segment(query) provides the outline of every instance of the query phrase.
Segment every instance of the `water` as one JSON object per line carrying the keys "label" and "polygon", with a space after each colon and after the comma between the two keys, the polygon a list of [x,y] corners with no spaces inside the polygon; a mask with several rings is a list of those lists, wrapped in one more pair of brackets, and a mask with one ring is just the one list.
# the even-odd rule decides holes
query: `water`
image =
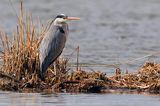
{"label": "water", "polygon": [[20,93],[4,92],[0,92],[0,105],[7,106],[11,105],[14,106],[53,106],[90,106],[88,105],[95,106],[136,106],[159,106],[160,100],[159,96],[152,95],[150,96],[144,95],[126,94],[62,94],[52,94],[44,95],[37,93],[34,94],[30,93]]}
{"label": "water", "polygon": [[[54,18],[58,14],[64,13],[70,16],[77,16],[81,18],[81,20],[76,22],[70,22],[70,35],[66,45],[66,48],[63,54],[68,56],[79,44],[80,48],[80,63],[107,64],[115,64],[120,62],[124,63],[127,61],[133,60],[159,51],[160,47],[159,37],[160,29],[160,15],[159,11],[160,7],[160,0],[99,0],[101,1],[93,0],[66,0],[68,1],[63,0],[59,1],[60,0],[28,0],[24,2],[24,8],[28,11],[32,11],[33,17],[36,20],[38,16],[44,25],[49,19]],[[15,30],[15,26],[17,21],[16,16],[16,12],[19,13],[19,0],[12,0],[15,11],[10,4],[8,0],[1,0],[0,7],[1,12],[0,19],[0,26],[10,34],[11,34],[11,31]],[[134,71],[146,61],[149,59],[145,58],[138,61],[131,62],[131,65],[122,64],[120,67],[125,70]],[[110,73],[114,72],[115,68],[101,67],[90,67],[91,69],[96,70],[100,70],[105,72]],[[159,54],[153,59],[157,62],[159,59]],[[75,62],[75,57],[73,57],[70,62],[73,63]]]}
{"label": "water", "polygon": [[[49,19],[53,18],[58,14],[64,13],[70,16],[77,16],[81,18],[81,20],[76,22],[69,22],[70,30],[70,35],[66,45],[63,55],[69,55],[79,44],[80,48],[80,62],[83,63],[106,64],[113,64],[121,62],[124,63],[127,61],[136,59],[159,51],[160,47],[159,37],[160,32],[159,28],[160,28],[160,0],[24,0],[24,8],[29,11],[32,11],[33,17],[35,21],[39,17],[42,23],[46,23]],[[102,95],[96,94],[64,94],[50,95],[30,94],[8,93],[2,92],[0,96],[0,103],[3,105],[12,105],[12,103],[16,105],[51,105],[53,104],[58,105],[62,105],[66,106],[75,105],[81,106],[89,104],[95,105],[124,106],[131,106],[135,104],[141,106],[145,105],[146,106],[154,105],[155,106],[159,104],[159,97],[154,96],[122,94],[106,94]],[[19,0],[12,0],[15,10],[13,9],[8,0],[1,0],[0,3],[0,29],[5,30],[9,35],[14,30],[17,22],[15,11],[19,12]],[[154,57],[149,58],[139,59],[139,61],[133,61],[131,65],[122,64],[120,67],[125,70],[132,72],[138,69],[145,61],[149,60],[153,60],[159,62],[159,54]],[[113,73],[115,69],[111,67],[90,67],[86,69],[100,70],[108,74]],[[70,62],[75,62],[75,57],[73,57]]]}

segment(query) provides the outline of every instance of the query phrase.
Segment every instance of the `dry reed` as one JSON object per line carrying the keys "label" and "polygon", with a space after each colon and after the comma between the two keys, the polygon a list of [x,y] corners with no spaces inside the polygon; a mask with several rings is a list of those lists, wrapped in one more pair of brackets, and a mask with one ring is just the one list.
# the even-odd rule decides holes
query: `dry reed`
{"label": "dry reed", "polygon": [[[85,91],[85,88],[88,91],[93,88],[100,85],[102,86],[103,85],[98,83],[101,82],[95,79],[101,77],[98,73],[89,73],[82,71],[80,71],[68,72],[67,66],[68,60],[63,58],[59,59],[55,62],[56,64],[56,68],[52,64],[48,69],[48,70],[45,81],[41,81],[38,76],[39,74],[39,63],[38,48],[40,43],[44,36],[46,31],[49,27],[48,26],[44,27],[42,25],[40,29],[41,33],[36,30],[36,26],[32,20],[32,15],[28,16],[27,12],[23,12],[22,0],[21,2],[21,6],[20,15],[18,18],[18,22],[17,29],[13,34],[13,39],[10,39],[7,34],[1,31],[0,36],[1,41],[3,50],[0,53],[0,58],[2,61],[2,65],[0,71],[0,87],[2,90],[6,90],[23,91],[40,92],[48,90],[57,91],[62,91],[65,87],[66,91],[81,91]],[[92,85],[92,87],[90,86],[88,85]],[[75,90],[75,86],[77,89]]]}
{"label": "dry reed", "polygon": [[[4,80],[4,76],[7,81],[8,85],[11,85],[7,87],[12,89],[12,85],[16,85],[15,86],[15,89],[21,89],[27,87],[34,87],[38,88],[43,85],[38,77],[39,73],[39,63],[38,48],[47,28],[42,26],[41,25],[40,32],[36,31],[36,26],[33,21],[32,19],[32,15],[29,16],[27,13],[23,11],[22,0],[21,3],[20,15],[18,18],[18,24],[15,32],[13,32],[12,39],[9,38],[7,34],[1,31],[0,33],[0,37],[2,46],[2,50],[0,53],[0,58],[2,61],[2,65],[0,69],[1,76],[3,76],[3,80]],[[63,76],[62,73],[65,74],[66,67],[67,61],[63,59],[60,59],[56,61],[56,69],[59,76]],[[56,83],[62,79],[61,77],[55,77],[55,73],[52,65],[49,69],[46,82],[43,83],[51,83],[51,81]],[[7,84],[3,82],[1,88],[5,88],[2,86]]]}
{"label": "dry reed", "polygon": [[81,70],[78,66],[78,53],[77,56],[77,67],[76,71],[69,71],[67,67],[68,60],[62,58],[57,60],[55,69],[53,65],[51,65],[48,70],[45,81],[41,81],[38,76],[39,74],[39,63],[38,48],[40,43],[43,38],[48,27],[40,26],[40,32],[36,31],[36,26],[32,20],[32,16],[27,14],[23,12],[23,7],[21,1],[21,5],[20,16],[18,17],[18,21],[17,30],[13,34],[12,39],[9,38],[7,34],[2,31],[0,32],[0,36],[2,48],[0,55],[1,62],[2,64],[0,68],[0,90],[7,90],[23,92],[41,92],[45,91],[50,92],[99,92],[116,89],[129,90],[143,91],[147,91],[155,93],[160,93],[160,64],[152,63],[147,63],[139,69],[138,73],[130,73],[122,74],[120,69],[116,69],[116,74],[110,77],[107,77],[106,74],[99,71],[85,71]]}

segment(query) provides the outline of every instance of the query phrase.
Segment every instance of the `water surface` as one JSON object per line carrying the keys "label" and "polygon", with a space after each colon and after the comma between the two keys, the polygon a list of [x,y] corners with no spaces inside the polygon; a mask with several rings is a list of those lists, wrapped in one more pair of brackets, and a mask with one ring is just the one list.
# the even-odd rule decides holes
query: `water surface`
{"label": "water surface", "polygon": [[4,92],[0,92],[0,105],[7,106],[11,106],[9,105],[16,106],[56,106],[96,106],[136,106],[159,106],[160,102],[160,100],[159,96],[153,95],[147,95],[129,94],[65,94],[61,93],[57,94],[45,94],[33,93],[35,94],[29,93],[22,93]]}
{"label": "water surface", "polygon": [[[34,21],[39,17],[44,25],[49,19],[54,18],[58,14],[64,13],[70,16],[77,16],[81,18],[81,20],[76,22],[69,22],[70,30],[70,35],[67,42],[66,47],[63,53],[64,56],[69,55],[79,44],[80,48],[80,62],[83,63],[106,64],[113,64],[121,62],[124,63],[127,61],[136,59],[159,51],[160,49],[160,11],[160,0],[24,0],[24,8],[29,11],[32,11]],[[87,106],[90,104],[94,106],[136,106],[159,106],[160,102],[159,96],[155,96],[132,94],[55,94],[49,95],[33,94],[29,94],[5,92],[1,92],[0,97],[0,105],[4,105],[8,106],[12,104],[16,106],[18,105],[33,106],[37,105],[40,106],[48,105],[67,106]],[[19,0],[11,0],[15,9],[10,5],[9,0],[0,0],[0,28],[6,31],[10,35],[15,28],[17,22],[16,13],[19,14]],[[129,70],[129,72],[133,72],[146,61],[152,59],[156,61],[160,61],[159,54],[154,57],[150,58],[138,59],[140,61],[135,61],[130,65],[122,64],[120,67],[125,70]],[[90,67],[86,69],[100,70],[108,74],[115,72],[115,68],[101,67]],[[74,63],[76,61],[74,56],[70,62]]]}
{"label": "water surface", "polygon": [[[160,5],[160,0],[99,0],[101,1],[93,0],[60,0],[28,0],[24,2],[24,6],[25,10],[32,12],[34,20],[36,20],[38,16],[44,25],[49,19],[54,18],[58,14],[64,13],[70,16],[77,16],[82,19],[78,22],[69,22],[70,30],[70,35],[66,45],[66,48],[63,54],[68,56],[79,44],[80,48],[80,62],[83,63],[106,64],[115,64],[120,62],[124,63],[127,61],[133,60],[159,51],[160,47],[159,37],[160,31],[160,11],[159,13]],[[0,19],[0,25],[4,30],[10,34],[15,29],[16,21],[16,12],[19,13],[19,0],[12,0],[12,3],[15,9],[15,11],[9,2],[9,0],[0,0],[0,8],[1,12]],[[119,66],[126,70],[134,71],[146,61],[149,59],[145,58],[134,62],[130,65],[123,64]],[[100,67],[89,67],[94,70],[99,70],[110,73],[114,71],[114,68]],[[157,61],[159,60],[159,54],[153,59]],[[73,57],[70,62],[75,63],[75,57]]]}

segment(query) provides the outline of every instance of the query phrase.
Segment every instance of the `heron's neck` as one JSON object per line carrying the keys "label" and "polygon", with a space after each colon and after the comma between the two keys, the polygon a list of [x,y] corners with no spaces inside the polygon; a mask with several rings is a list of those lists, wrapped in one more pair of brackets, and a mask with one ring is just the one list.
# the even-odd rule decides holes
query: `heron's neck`
{"label": "heron's neck", "polygon": [[63,22],[62,23],[59,19],[55,19],[57,20],[54,20],[53,24],[57,26],[61,27],[67,23]]}
{"label": "heron's neck", "polygon": [[54,26],[61,27],[68,36],[69,29],[68,28],[68,24],[64,22],[65,23],[57,23],[55,20],[52,25]]}
{"label": "heron's neck", "polygon": [[62,23],[59,23],[55,21],[54,22],[53,24],[56,26],[58,26],[62,27]]}

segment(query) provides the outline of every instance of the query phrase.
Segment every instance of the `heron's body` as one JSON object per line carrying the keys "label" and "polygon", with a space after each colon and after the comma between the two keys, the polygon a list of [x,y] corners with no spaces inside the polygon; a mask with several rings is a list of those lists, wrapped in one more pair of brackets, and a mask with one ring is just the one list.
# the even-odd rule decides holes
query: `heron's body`
{"label": "heron's body", "polygon": [[51,25],[47,32],[45,34],[44,38],[43,38],[39,48],[39,52],[40,66],[40,75],[41,79],[44,79],[45,73],[46,72],[48,67],[59,57],[63,50],[64,49],[68,34],[69,30],[68,32],[68,24],[65,22],[68,17],[64,15],[59,15],[54,21]]}
{"label": "heron's body", "polygon": [[40,45],[40,50],[39,48],[40,56],[40,67],[41,65],[40,70],[42,75],[40,76],[44,76],[44,74],[49,66],[57,59],[62,52],[64,47],[65,47],[66,40],[68,35],[68,25],[66,24],[62,26],[53,25],[55,24],[53,22],[50,28],[47,32],[45,37],[43,39]]}

